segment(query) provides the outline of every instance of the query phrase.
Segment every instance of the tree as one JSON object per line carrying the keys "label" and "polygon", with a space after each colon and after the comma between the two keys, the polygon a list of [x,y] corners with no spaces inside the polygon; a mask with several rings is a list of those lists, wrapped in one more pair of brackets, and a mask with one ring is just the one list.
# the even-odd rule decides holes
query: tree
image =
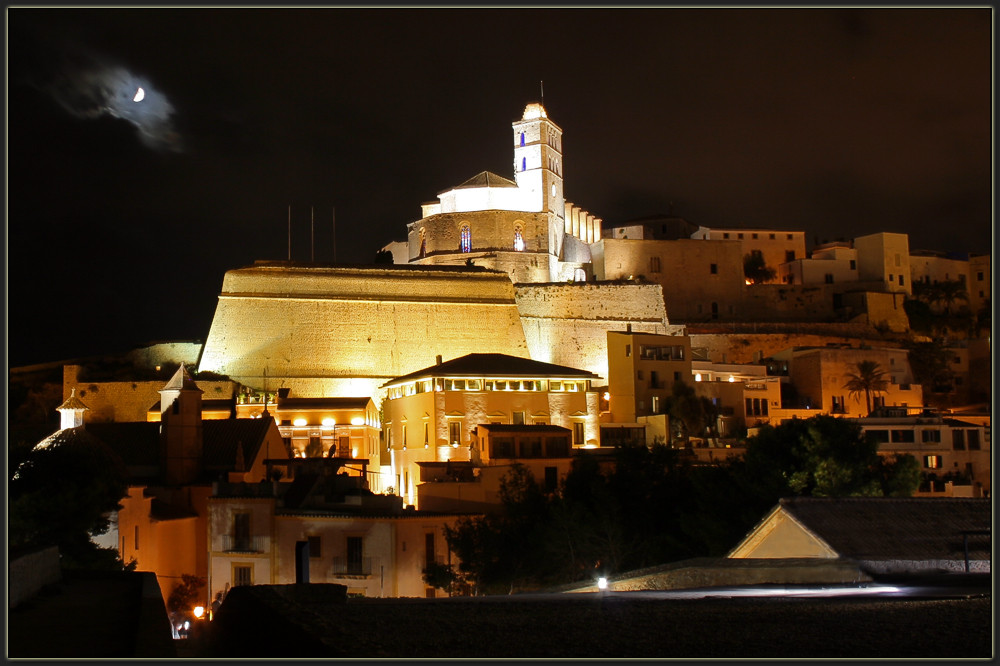
{"label": "tree", "polygon": [[664,400],[665,410],[669,417],[670,427],[675,439],[683,440],[686,448],[690,445],[690,438],[692,434],[701,436],[714,425],[716,409],[710,399],[697,395],[693,386],[680,379],[674,383],[671,390],[671,395]]}
{"label": "tree", "polygon": [[18,467],[9,484],[9,546],[14,547],[59,546],[64,568],[123,568],[115,549],[100,549],[90,538],[106,533],[110,526],[109,516],[120,508],[119,500],[127,494],[126,470],[121,459],[102,442],[81,428],[60,431],[33,449]]}
{"label": "tree", "polygon": [[917,486],[920,475],[913,476],[914,467],[919,473],[919,463],[907,453],[884,461],[878,453],[878,445],[856,422],[827,415],[819,415],[808,419],[794,419],[776,426],[766,425],[747,441],[744,471],[770,504],[787,495],[799,495],[824,497],[869,496],[910,496]]}
{"label": "tree", "polygon": [[374,264],[379,265],[390,265],[394,264],[392,252],[388,250],[382,249],[377,251],[374,260]]}
{"label": "tree", "polygon": [[744,268],[744,274],[749,283],[754,285],[769,282],[776,276],[776,271],[766,265],[762,253],[758,250],[754,250],[744,256],[743,264]]}
{"label": "tree", "polygon": [[843,387],[848,389],[850,397],[859,397],[864,394],[867,411],[866,414],[870,415],[872,411],[872,396],[881,394],[888,386],[889,382],[885,377],[885,373],[877,362],[869,360],[863,360],[855,364],[856,371],[846,374],[848,380]]}
{"label": "tree", "polygon": [[923,388],[925,392],[934,393],[950,393],[954,388],[954,375],[949,362],[951,356],[940,339],[934,339],[929,342],[911,342],[908,346],[908,359],[913,372],[914,378]]}
{"label": "tree", "polygon": [[968,302],[969,297],[963,282],[955,280],[953,281],[946,281],[938,283],[934,295],[935,302],[942,304],[943,308],[943,314],[947,317],[952,314],[952,306],[959,301]]}

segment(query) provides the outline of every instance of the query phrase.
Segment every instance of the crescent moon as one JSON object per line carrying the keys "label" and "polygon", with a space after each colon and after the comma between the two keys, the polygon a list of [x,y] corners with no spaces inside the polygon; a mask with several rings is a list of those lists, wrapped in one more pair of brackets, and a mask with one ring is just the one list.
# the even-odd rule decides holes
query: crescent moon
{"label": "crescent moon", "polygon": [[139,102],[144,99],[145,93],[142,87],[138,87],[138,88],[133,98],[133,102]]}

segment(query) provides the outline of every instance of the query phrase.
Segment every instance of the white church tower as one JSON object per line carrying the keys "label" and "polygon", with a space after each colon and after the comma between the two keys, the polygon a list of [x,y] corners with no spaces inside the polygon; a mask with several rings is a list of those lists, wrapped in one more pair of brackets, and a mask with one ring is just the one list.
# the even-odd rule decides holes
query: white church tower
{"label": "white church tower", "polygon": [[533,211],[552,213],[563,219],[565,211],[563,182],[562,130],[550,120],[541,104],[531,103],[526,106],[522,119],[512,123],[515,144],[514,157],[515,180],[519,188],[528,193],[527,200],[531,202]]}

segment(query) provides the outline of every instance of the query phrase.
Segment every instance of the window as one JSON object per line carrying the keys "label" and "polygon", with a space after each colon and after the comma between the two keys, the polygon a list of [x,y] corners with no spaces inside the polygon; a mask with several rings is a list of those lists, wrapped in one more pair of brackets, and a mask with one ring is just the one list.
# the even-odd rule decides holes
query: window
{"label": "window", "polygon": [[652,273],[656,273],[660,272],[660,257],[650,257],[650,270]]}
{"label": "window", "polygon": [[978,430],[967,430],[967,441],[969,450],[980,450],[980,439]]}
{"label": "window", "polygon": [[362,537],[350,536],[346,538],[347,564],[348,573],[353,574],[359,574],[364,573],[363,558],[363,541]]}
{"label": "window", "polygon": [[775,240],[776,238],[776,234],[772,233],[769,234],[769,239],[771,240]]}
{"label": "window", "polygon": [[755,240],[758,239],[758,234],[756,233],[752,233],[751,236],[751,238]]}
{"label": "window", "polygon": [[471,252],[471,229],[468,224],[461,226],[460,237],[460,246],[463,253]]}
{"label": "window", "polygon": [[787,250],[785,253],[785,261],[787,262],[791,262],[795,260],[795,251],[793,250]]}
{"label": "window", "polygon": [[831,273],[826,273],[824,277],[824,279],[825,283],[830,284],[834,283],[834,275]]}
{"label": "window", "polygon": [[514,442],[512,438],[506,437],[502,438],[496,437],[492,439],[491,446],[491,458],[514,458]]}
{"label": "window", "polygon": [[939,430],[923,429],[921,437],[922,442],[927,443],[929,442],[938,443],[941,441],[941,435]]}
{"label": "window", "polygon": [[723,239],[729,239],[730,235],[729,233],[723,233]]}
{"label": "window", "polygon": [[712,302],[711,305],[711,313],[712,319],[718,319],[718,310],[719,310],[717,302]]}
{"label": "window", "polygon": [[423,443],[425,448],[429,446],[429,423],[425,422],[423,425]]}
{"label": "window", "polygon": [[435,536],[433,532],[429,532],[425,534],[425,560],[427,567],[436,561],[435,554]]}
{"label": "window", "polygon": [[134,549],[137,550],[139,549],[139,527],[137,524],[134,528]]}
{"label": "window", "polygon": [[515,251],[523,251],[525,247],[522,230],[520,226],[515,226],[514,233],[514,247]]}
{"label": "window", "polygon": [[310,558],[322,558],[321,545],[321,537],[317,536],[308,536],[307,538]]}
{"label": "window", "polygon": [[849,268],[852,270],[856,270],[856,260],[852,259],[850,260],[849,261]]}
{"label": "window", "polygon": [[546,492],[554,492],[557,488],[557,468],[553,466],[548,466],[544,468],[544,487]]}
{"label": "window", "polygon": [[913,443],[915,440],[914,431],[907,429],[905,430],[891,430],[891,441],[894,443]]}
{"label": "window", "polygon": [[716,263],[711,263],[710,266],[710,273],[713,274],[717,274],[718,272],[718,267]]}
{"label": "window", "polygon": [[580,422],[574,422],[573,425],[574,441],[574,445],[578,446],[582,446],[585,442],[585,436],[584,423]]}
{"label": "window", "polygon": [[628,344],[625,347],[625,356],[627,357],[631,357],[631,346],[632,345]]}
{"label": "window", "polygon": [[889,434],[888,430],[879,429],[877,430],[868,430],[867,434],[874,442],[879,443],[885,443],[889,442]]}
{"label": "window", "polygon": [[237,512],[233,514],[233,550],[246,551],[250,550],[250,512]]}
{"label": "window", "polygon": [[522,411],[513,411],[512,414],[512,423],[515,425],[523,425],[525,422],[525,413]]}
{"label": "window", "polygon": [[952,429],[952,440],[953,450],[965,450],[965,430]]}
{"label": "window", "polygon": [[461,421],[454,420],[449,422],[449,441],[453,446],[461,444]]}
{"label": "window", "polygon": [[744,238],[744,234],[742,233],[738,233],[737,236],[737,238],[741,240]]}
{"label": "window", "polygon": [[930,469],[940,469],[943,465],[943,461],[941,456],[933,455],[924,456],[924,467]]}
{"label": "window", "polygon": [[899,281],[898,282],[900,286],[903,286],[905,284],[904,279],[904,275],[901,274],[899,277]]}
{"label": "window", "polygon": [[252,585],[252,565],[233,565],[232,571],[233,587]]}
{"label": "window", "polygon": [[403,424],[402,429],[401,437],[402,443],[402,448],[405,450],[407,447],[407,426]]}
{"label": "window", "polygon": [[793,240],[793,234],[789,233],[786,237],[787,240]]}
{"label": "window", "polygon": [[844,396],[832,396],[832,413],[846,413],[845,405],[845,401]]}
{"label": "window", "polygon": [[660,413],[661,405],[660,401],[660,397],[654,395],[651,399],[651,409],[654,414]]}
{"label": "window", "polygon": [[521,168],[522,172],[525,171],[526,171],[526,157],[523,157],[522,159],[522,163]]}
{"label": "window", "polygon": [[980,271],[980,272],[977,273],[977,281],[983,281],[984,279],[984,273]]}
{"label": "window", "polygon": [[520,146],[523,147],[525,146],[525,136],[523,132],[521,132],[520,135]]}

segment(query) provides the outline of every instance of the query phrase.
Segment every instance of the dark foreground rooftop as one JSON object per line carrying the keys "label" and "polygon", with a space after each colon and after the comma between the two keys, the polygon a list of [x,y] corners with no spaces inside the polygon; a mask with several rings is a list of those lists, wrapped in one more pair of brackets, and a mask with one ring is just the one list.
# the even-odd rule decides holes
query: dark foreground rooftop
{"label": "dark foreground rooftop", "polygon": [[988,658],[992,656],[991,603],[989,596],[941,599],[857,598],[723,598],[667,599],[646,593],[567,594],[435,599],[346,599],[338,586],[289,586],[234,587],[190,656],[275,658],[316,657],[405,659],[410,658],[880,658]]}

